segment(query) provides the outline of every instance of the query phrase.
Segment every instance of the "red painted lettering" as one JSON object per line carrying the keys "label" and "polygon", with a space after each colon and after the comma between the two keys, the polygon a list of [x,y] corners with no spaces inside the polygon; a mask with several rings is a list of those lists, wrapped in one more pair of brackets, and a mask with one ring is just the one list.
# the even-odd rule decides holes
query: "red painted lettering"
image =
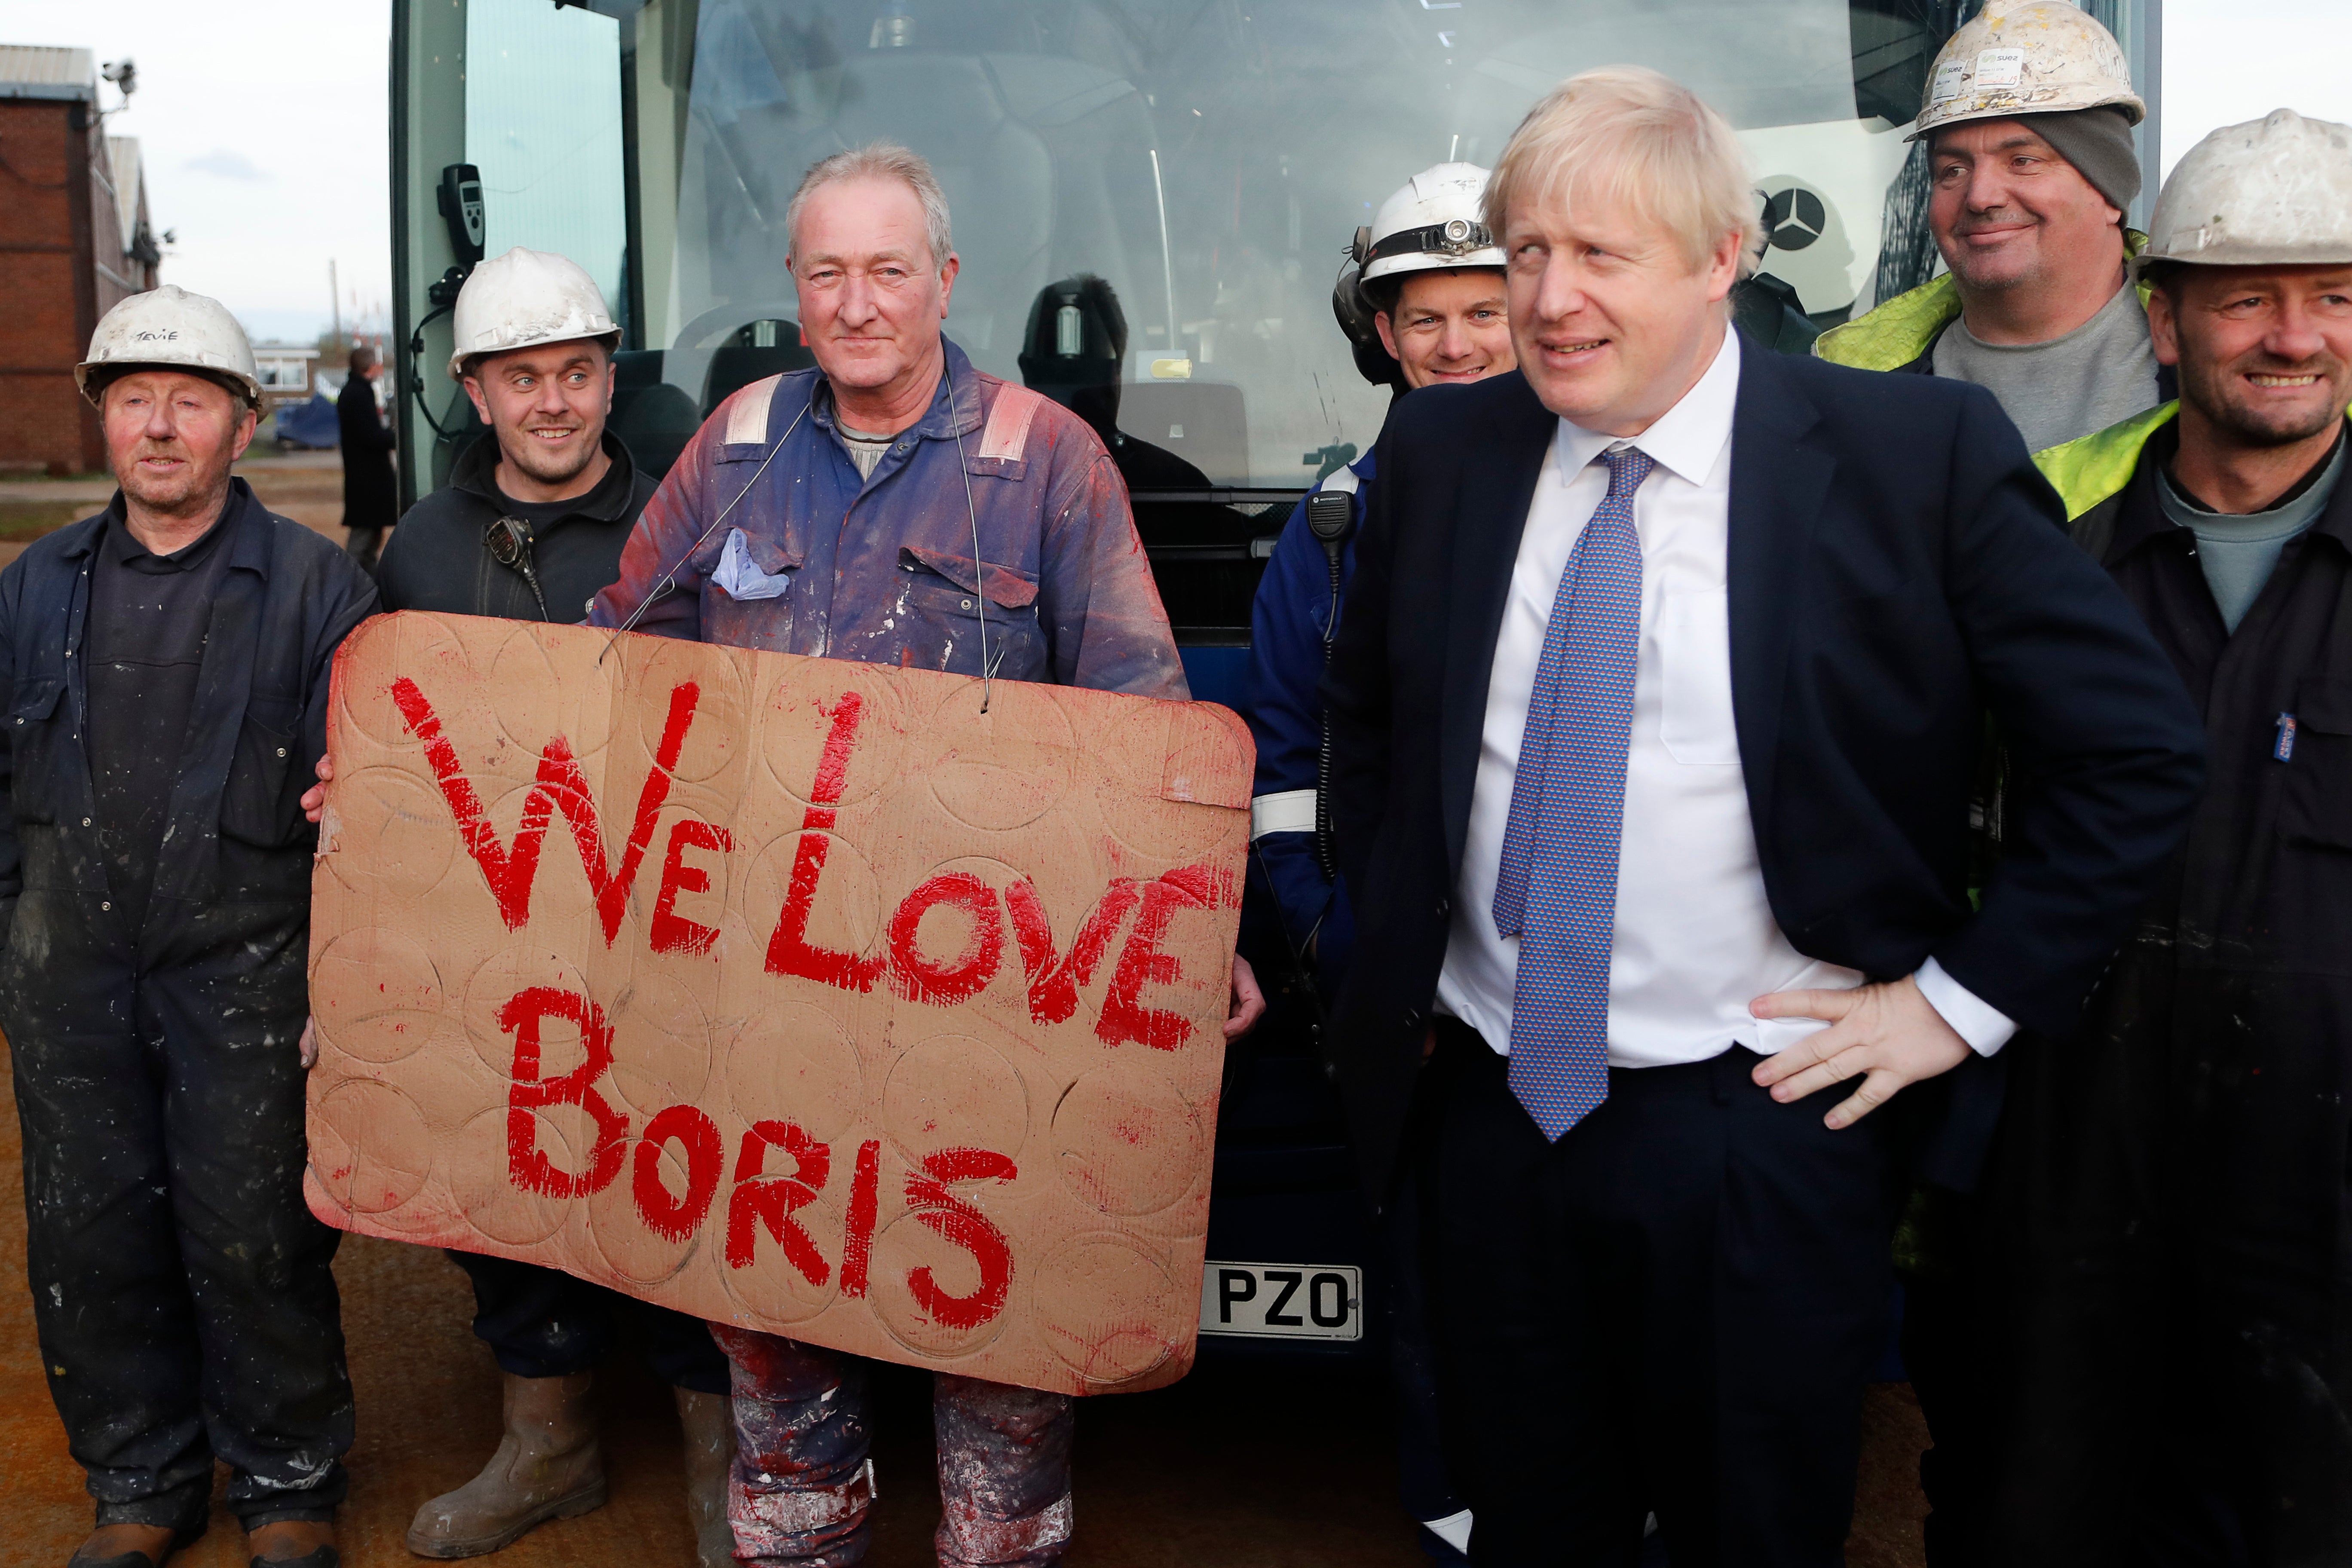
{"label": "red painted lettering", "polygon": [[[628,1118],[610,1105],[593,1085],[613,1064],[613,1031],[596,1003],[583,995],[545,985],[519,991],[498,1013],[500,1028],[516,1037],[509,1099],[509,1179],[521,1190],[561,1198],[577,1198],[603,1190],[619,1173],[625,1152]],[[558,1171],[539,1144],[537,1109],[570,1104],[585,1110],[598,1129],[585,1171],[573,1173]],[[582,1064],[559,1079],[541,1080],[541,1025],[550,1016],[570,1021],[579,1028],[585,1055]]]}
{"label": "red painted lettering", "polygon": [[947,1184],[961,1181],[1013,1179],[1019,1173],[1012,1159],[987,1150],[963,1148],[937,1151],[924,1159],[921,1171],[908,1173],[906,1197],[922,1225],[971,1254],[981,1279],[972,1292],[959,1297],[941,1289],[927,1265],[910,1270],[907,1282],[919,1308],[944,1326],[967,1330],[986,1323],[1003,1311],[1013,1279],[1013,1258],[1006,1237],[975,1208],[953,1194]]}
{"label": "red painted lettering", "polygon": [[595,902],[608,946],[615,939],[634,880],[664,801],[698,700],[698,685],[684,681],[672,690],[669,710],[653,766],[646,775],[618,869],[609,869],[595,803],[565,737],[553,735],[546,744],[511,847],[501,845],[485,817],[481,803],[429,700],[412,679],[404,676],[394,682],[391,693],[409,729],[425,743],[426,758],[457,821],[464,842],[485,877],[509,930],[520,929],[527,921],[544,831],[553,811],[562,810],[572,830]]}
{"label": "red painted lettering", "polygon": [[[958,872],[934,876],[903,900],[887,925],[887,942],[893,992],[907,999],[936,1005],[959,1005],[982,992],[998,971],[1003,957],[1003,934],[994,890],[974,875]],[[948,964],[934,963],[918,945],[923,914],[934,908],[959,909],[970,918],[971,925],[961,952]]]}
{"label": "red painted lettering", "polygon": [[[639,1215],[650,1230],[670,1241],[684,1242],[700,1226],[711,1206],[721,1172],[724,1154],[719,1130],[709,1116],[697,1108],[684,1104],[668,1107],[651,1119],[635,1153],[632,1188]],[[663,1146],[673,1140],[680,1145],[685,1156],[687,1184],[683,1197],[672,1199],[660,1171]]]}
{"label": "red painted lettering", "polygon": [[1076,1012],[1078,987],[1089,983],[1121,921],[1140,899],[1139,888],[1131,879],[1118,878],[1084,921],[1066,955],[1056,958],[1050,921],[1032,883],[1025,879],[1006,888],[1005,898],[1021,951],[1033,1020],[1044,1026],[1067,1021]]}
{"label": "red painted lettering", "polygon": [[690,816],[676,822],[670,831],[649,932],[651,949],[657,952],[705,953],[713,946],[719,932],[713,928],[675,914],[676,902],[679,892],[707,893],[710,889],[709,872],[684,864],[683,852],[690,847],[723,853],[732,850],[731,836],[723,828]]}
{"label": "red painted lettering", "polygon": [[[794,1213],[814,1200],[830,1178],[830,1145],[815,1141],[795,1123],[761,1120],[746,1131],[742,1140],[728,1215],[725,1256],[730,1267],[741,1269],[753,1264],[759,1227],[782,1247],[787,1260],[812,1284],[823,1286],[830,1277],[830,1268]],[[794,1168],[789,1175],[763,1176],[765,1151],[772,1146],[793,1157]]]}
{"label": "red painted lettering", "polygon": [[848,763],[862,710],[862,696],[845,691],[831,710],[819,710],[832,720],[804,815],[784,902],[768,950],[765,966],[769,973],[799,976],[858,993],[869,992],[884,970],[884,955],[863,956],[814,946],[806,940],[806,931],[845,783]]}
{"label": "red painted lettering", "polygon": [[1178,1013],[1142,1006],[1141,993],[1147,984],[1172,984],[1182,977],[1179,960],[1159,949],[1178,910],[1213,908],[1230,891],[1208,868],[1194,865],[1169,872],[1143,889],[1140,911],[1107,987],[1096,1033],[1107,1046],[1139,1041],[1159,1050],[1175,1050],[1186,1043],[1193,1026]]}
{"label": "red painted lettering", "polygon": [[845,1298],[864,1298],[869,1284],[871,1245],[878,1216],[878,1140],[862,1142],[856,1156],[846,1220],[840,1291]]}

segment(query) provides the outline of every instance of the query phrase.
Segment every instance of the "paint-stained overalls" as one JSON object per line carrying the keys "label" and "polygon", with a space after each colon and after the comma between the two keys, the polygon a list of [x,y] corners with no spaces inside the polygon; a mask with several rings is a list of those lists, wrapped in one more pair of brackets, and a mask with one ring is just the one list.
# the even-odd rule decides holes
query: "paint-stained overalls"
{"label": "paint-stained overalls", "polygon": [[[830,391],[814,370],[759,382],[735,394],[705,423],[646,509],[622,559],[622,580],[594,600],[590,624],[617,627],[643,607],[637,629],[704,642],[980,675],[984,613],[987,660],[995,677],[1183,700],[1189,690],[1117,468],[1088,426],[1038,394],[980,373],[948,342],[945,374],[926,416],[897,437],[865,479],[838,437]],[[712,1331],[732,1361],[739,1451],[730,1489],[730,1520],[746,1562],[841,1568],[866,1558],[873,1489],[862,1359],[781,1337],[714,1322]],[[1040,1567],[1060,1560],[1070,1534],[1071,1396],[937,1373],[934,1409],[943,1517],[935,1542],[941,1564]]]}
{"label": "paint-stained overalls", "polygon": [[[104,816],[88,753],[92,570],[123,504],[37,541],[0,574],[0,795],[1,1020],[11,1049],[23,1143],[30,1281],[45,1371],[100,1521],[194,1529],[205,1519],[215,1458],[230,1465],[229,1506],[249,1528],[275,1520],[328,1518],[341,1498],[353,1416],[331,1263],[339,1234],[313,1219],[304,1201],[304,1080],[297,1044],[305,1020],[310,889],[315,834],[298,804],[324,745],[331,659],[339,641],[375,606],[373,585],[340,547],[268,510],[236,479],[215,542],[218,572],[174,778],[163,779],[162,850],[127,877],[100,859]],[[143,921],[120,886],[152,876]]]}

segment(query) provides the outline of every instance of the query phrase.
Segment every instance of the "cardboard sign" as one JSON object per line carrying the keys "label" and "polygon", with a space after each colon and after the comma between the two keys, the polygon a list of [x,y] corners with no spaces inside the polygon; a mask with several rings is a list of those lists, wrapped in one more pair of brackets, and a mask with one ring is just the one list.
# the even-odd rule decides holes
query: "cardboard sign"
{"label": "cardboard sign", "polygon": [[1225,709],[1012,682],[970,679],[572,628],[404,612],[367,622],[339,652],[329,733],[336,768],[314,880],[310,994],[322,1051],[310,1085],[310,1206],[339,1227],[541,1263],[682,1311],[908,1363],[1074,1394],[1155,1387],[1183,1375],[1197,1328],[1213,1129],[1254,755],[1244,729]]}

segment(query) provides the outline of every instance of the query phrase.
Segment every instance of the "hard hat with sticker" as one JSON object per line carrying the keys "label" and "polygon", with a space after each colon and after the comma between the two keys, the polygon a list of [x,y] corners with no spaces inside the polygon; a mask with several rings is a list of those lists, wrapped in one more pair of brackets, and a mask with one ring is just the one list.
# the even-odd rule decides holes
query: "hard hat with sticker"
{"label": "hard hat with sticker", "polygon": [[113,373],[133,367],[150,366],[198,372],[239,388],[250,403],[259,404],[262,394],[253,353],[244,330],[226,308],[216,300],[169,284],[121,300],[98,322],[85,359],[75,369],[77,387],[94,402],[93,376],[101,389]]}
{"label": "hard hat with sticker", "polygon": [[2114,107],[2121,109],[2135,126],[2146,117],[2146,105],[2134,90],[2123,49],[2106,28],[2068,0],[1990,0],[1983,12],[1958,29],[1940,50],[1931,71],[1927,97],[1909,140],[1918,140],[1947,125],[1968,121]]}

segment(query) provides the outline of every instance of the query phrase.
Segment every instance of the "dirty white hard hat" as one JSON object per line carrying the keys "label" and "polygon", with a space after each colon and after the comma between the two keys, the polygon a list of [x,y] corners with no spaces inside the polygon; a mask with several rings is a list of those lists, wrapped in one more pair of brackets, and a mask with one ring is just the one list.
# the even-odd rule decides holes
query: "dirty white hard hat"
{"label": "dirty white hard hat", "polygon": [[2161,189],[2150,225],[2150,242],[2134,267],[2166,261],[2218,266],[2352,263],[2352,126],[2308,119],[2283,107],[2263,119],[2213,131],[2183,156]]}
{"label": "dirty white hard hat", "polygon": [[1358,232],[1357,255],[1363,282],[1414,270],[1462,268],[1504,268],[1505,254],[1481,220],[1481,205],[1489,171],[1468,163],[1444,163],[1416,174],[1381,205],[1372,225]]}
{"label": "dirty white hard hat", "polygon": [[476,266],[460,291],[453,311],[453,353],[447,368],[452,378],[463,379],[466,361],[475,356],[507,353],[553,342],[596,338],[615,348],[621,334],[596,284],[583,268],[564,256],[517,247]]}
{"label": "dirty white hard hat", "polygon": [[115,371],[147,365],[202,373],[241,388],[248,402],[258,405],[262,396],[254,356],[245,331],[228,310],[215,300],[167,284],[121,300],[99,321],[84,361],[75,366],[77,387],[94,403]]}
{"label": "dirty white hard hat", "polygon": [[1989,0],[1983,11],[1951,36],[1935,59],[1923,108],[1908,140],[1916,141],[1945,126],[1964,121],[2116,107],[2136,125],[2146,118],[2146,105],[2133,89],[2125,53],[2109,30],[2068,0]]}

